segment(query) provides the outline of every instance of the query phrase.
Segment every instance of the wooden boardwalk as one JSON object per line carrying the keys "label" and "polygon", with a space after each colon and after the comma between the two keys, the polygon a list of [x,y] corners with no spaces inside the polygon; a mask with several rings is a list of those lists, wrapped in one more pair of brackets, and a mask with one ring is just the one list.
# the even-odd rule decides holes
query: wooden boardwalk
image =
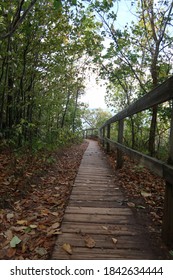
{"label": "wooden boardwalk", "polygon": [[[77,175],[68,206],[65,213],[61,228],[62,234],[58,238],[52,255],[52,259],[70,259],[74,260],[105,259],[155,259],[157,258],[152,251],[149,243],[142,228],[135,219],[131,210],[127,205],[122,203],[124,199],[122,193],[114,181],[113,172],[107,162],[104,154],[100,149],[97,142],[90,140],[88,148],[85,152]],[[72,254],[67,253],[63,248],[64,243],[70,244],[72,249]]]}

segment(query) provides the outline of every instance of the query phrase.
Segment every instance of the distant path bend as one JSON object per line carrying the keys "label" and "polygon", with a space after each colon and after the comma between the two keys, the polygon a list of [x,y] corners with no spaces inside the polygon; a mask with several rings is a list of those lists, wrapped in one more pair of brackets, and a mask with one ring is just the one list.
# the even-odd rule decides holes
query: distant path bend
{"label": "distant path bend", "polygon": [[[80,260],[84,259],[86,260],[93,259],[97,260],[102,259],[157,259],[151,249],[149,242],[146,237],[142,226],[138,224],[131,210],[127,205],[122,203],[124,199],[122,192],[115,183],[114,176],[104,154],[99,147],[96,141],[89,140],[89,145],[83,156],[71,195],[69,203],[66,209],[61,228],[62,234],[58,236],[54,250],[52,255],[52,259],[60,260],[65,259]],[[68,254],[63,248],[64,243],[70,244],[72,249],[72,254]]]}

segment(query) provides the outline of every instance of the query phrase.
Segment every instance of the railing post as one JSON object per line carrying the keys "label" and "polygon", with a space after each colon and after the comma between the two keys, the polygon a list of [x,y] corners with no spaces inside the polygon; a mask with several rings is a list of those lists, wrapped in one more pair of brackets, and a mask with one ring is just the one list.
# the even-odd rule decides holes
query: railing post
{"label": "railing post", "polygon": [[[123,135],[124,125],[124,121],[123,119],[119,121],[118,122],[118,143],[122,144],[123,142]],[[122,150],[121,152],[118,148],[117,150],[117,164],[116,168],[118,169],[122,168],[123,164],[123,155]]]}
{"label": "railing post", "polygon": [[[173,244],[173,185],[168,182],[166,182],[165,190],[164,209],[163,221],[162,230],[162,237],[165,244],[172,248]],[[168,164],[173,165],[173,123],[173,107],[172,110],[171,124],[170,135],[170,139],[169,146],[170,148],[169,153]]]}
{"label": "railing post", "polygon": [[102,144],[104,148],[105,145],[105,139],[104,141],[105,135],[105,127],[103,127],[103,133],[102,131],[103,135],[103,141]]}
{"label": "railing post", "polygon": [[[107,127],[107,138],[110,139],[110,124],[108,124]],[[110,143],[107,142],[106,149],[108,154],[110,151]]]}

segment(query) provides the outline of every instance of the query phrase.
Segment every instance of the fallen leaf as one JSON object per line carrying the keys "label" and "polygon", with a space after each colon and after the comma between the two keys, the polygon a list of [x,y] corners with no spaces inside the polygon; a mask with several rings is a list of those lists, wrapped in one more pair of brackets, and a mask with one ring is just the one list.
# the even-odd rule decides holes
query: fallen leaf
{"label": "fallen leaf", "polygon": [[47,232],[47,236],[55,235],[59,235],[63,233],[57,229],[52,230],[54,229],[51,230]]}
{"label": "fallen leaf", "polygon": [[173,250],[170,250],[169,253],[172,257],[173,255]]}
{"label": "fallen leaf", "polygon": [[35,252],[41,256],[43,256],[47,254],[47,250],[43,247],[37,247],[35,250]]}
{"label": "fallen leaf", "polygon": [[42,224],[40,224],[39,226],[38,224],[38,228],[41,230],[44,230],[48,228],[44,225]]}
{"label": "fallen leaf", "polygon": [[17,232],[21,232],[25,230],[27,227],[25,226],[15,226],[17,227],[12,226],[11,229]]}
{"label": "fallen leaf", "polygon": [[13,213],[9,213],[8,215],[7,213],[7,220],[9,220],[13,218],[14,216],[14,214]]}
{"label": "fallen leaf", "polygon": [[10,258],[12,258],[16,253],[16,249],[14,248],[8,248],[7,253],[6,251],[6,256]]}
{"label": "fallen leaf", "polygon": [[3,181],[3,185],[7,185],[6,186],[10,185],[10,182],[9,181],[5,181],[4,183]]}
{"label": "fallen leaf", "polygon": [[72,248],[70,244],[68,243],[64,243],[62,246],[62,247],[67,253],[71,255],[72,253]]}
{"label": "fallen leaf", "polygon": [[55,229],[60,227],[60,223],[58,222],[54,223],[51,227],[53,229]]}
{"label": "fallen leaf", "polygon": [[118,241],[116,238],[112,238],[113,243],[116,244]]}
{"label": "fallen leaf", "polygon": [[91,248],[95,247],[96,243],[94,239],[88,235],[85,237],[85,241],[86,247]]}
{"label": "fallen leaf", "polygon": [[41,211],[41,215],[46,216],[51,212],[47,209],[42,209]]}
{"label": "fallen leaf", "polygon": [[21,243],[22,239],[21,241],[17,236],[15,236],[11,239],[10,244],[10,245],[13,249],[14,248],[20,243]]}
{"label": "fallen leaf", "polygon": [[7,240],[11,240],[13,238],[13,234],[11,230],[7,230],[5,233],[5,236]]}
{"label": "fallen leaf", "polygon": [[28,226],[31,227],[29,228],[33,229],[37,228],[37,225],[32,224]]}
{"label": "fallen leaf", "polygon": [[152,196],[152,194],[144,191],[141,191],[141,195],[144,197],[148,197]]}
{"label": "fallen leaf", "polygon": [[129,207],[133,207],[134,209],[135,205],[133,202],[127,202],[127,204]]}
{"label": "fallen leaf", "polygon": [[18,220],[17,223],[19,225],[27,225],[28,221],[26,220]]}
{"label": "fallen leaf", "polygon": [[51,214],[55,216],[59,216],[59,213],[55,212],[51,212]]}
{"label": "fallen leaf", "polygon": [[22,246],[22,253],[25,253],[27,249],[27,247],[26,243],[23,243]]}
{"label": "fallen leaf", "polygon": [[137,205],[137,208],[144,209],[145,209],[145,207],[141,205]]}
{"label": "fallen leaf", "polygon": [[105,226],[103,226],[101,227],[105,230],[107,230],[109,229]]}

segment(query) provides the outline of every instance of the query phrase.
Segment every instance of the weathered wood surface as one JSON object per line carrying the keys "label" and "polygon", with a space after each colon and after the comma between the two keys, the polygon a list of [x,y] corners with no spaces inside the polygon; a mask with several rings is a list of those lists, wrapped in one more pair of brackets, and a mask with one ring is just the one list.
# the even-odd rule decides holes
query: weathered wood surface
{"label": "weathered wood surface", "polygon": [[[110,167],[107,162],[105,156],[98,146],[98,143],[94,141],[89,141],[89,145],[84,155],[77,175],[68,206],[65,213],[61,228],[62,234],[58,236],[56,244],[52,255],[52,259],[70,259],[74,260],[81,259],[151,259],[157,259],[159,256],[154,255],[146,235],[142,226],[138,224],[131,210],[125,202],[121,191],[116,183]],[[95,248],[87,248],[85,240],[87,235],[88,236],[95,240]],[[62,247],[63,243],[69,243],[72,248],[72,253],[71,255],[64,251]],[[117,239],[117,243],[115,245],[112,238]]]}

